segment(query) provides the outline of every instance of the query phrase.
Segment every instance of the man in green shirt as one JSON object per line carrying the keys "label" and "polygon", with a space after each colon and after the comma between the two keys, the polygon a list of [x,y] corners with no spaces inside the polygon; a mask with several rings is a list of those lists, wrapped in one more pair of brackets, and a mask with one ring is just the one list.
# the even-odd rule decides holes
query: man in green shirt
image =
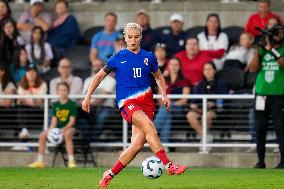
{"label": "man in green shirt", "polygon": [[281,155],[280,162],[276,168],[284,168],[284,46],[282,42],[284,37],[284,30],[279,28],[279,31],[274,34],[272,38],[267,36],[265,42],[265,47],[260,47],[256,50],[254,58],[251,64],[250,71],[258,72],[256,82],[256,91],[255,114],[256,136],[257,145],[258,161],[254,168],[265,168],[265,150],[267,127],[269,119],[271,113],[276,132],[277,140],[279,144],[280,154]]}
{"label": "man in green shirt", "polygon": [[76,164],[74,160],[74,154],[73,143],[72,139],[75,132],[75,125],[77,114],[77,107],[76,103],[69,99],[68,96],[70,91],[69,86],[66,82],[62,82],[57,84],[57,93],[59,96],[59,101],[55,102],[52,107],[53,113],[52,119],[49,128],[40,134],[39,141],[38,157],[36,161],[28,166],[34,168],[44,168],[43,157],[46,146],[47,137],[49,130],[56,127],[60,128],[64,138],[66,146],[66,150],[68,155],[68,168],[75,168]]}

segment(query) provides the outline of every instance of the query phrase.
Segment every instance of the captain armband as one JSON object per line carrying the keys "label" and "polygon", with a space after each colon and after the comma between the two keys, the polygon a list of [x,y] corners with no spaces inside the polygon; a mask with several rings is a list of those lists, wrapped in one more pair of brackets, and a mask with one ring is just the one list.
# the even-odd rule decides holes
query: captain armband
{"label": "captain armband", "polygon": [[273,55],[276,59],[278,59],[282,56],[281,55],[275,48],[273,48],[270,50]]}
{"label": "captain armband", "polygon": [[104,71],[108,74],[112,72],[114,70],[111,68],[107,65],[106,64],[103,68]]}

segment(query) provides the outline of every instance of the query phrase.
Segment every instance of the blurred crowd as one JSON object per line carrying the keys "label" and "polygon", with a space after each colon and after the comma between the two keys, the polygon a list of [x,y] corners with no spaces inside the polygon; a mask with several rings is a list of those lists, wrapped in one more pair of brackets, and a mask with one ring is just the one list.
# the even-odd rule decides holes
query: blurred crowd
{"label": "blurred crowd", "polygon": [[[104,26],[101,31],[94,34],[90,42],[89,59],[89,77],[85,80],[73,74],[72,67],[72,60],[65,57],[66,51],[84,43],[76,17],[69,12],[68,0],[57,0],[52,14],[45,11],[43,0],[31,0],[29,10],[22,13],[17,21],[13,19],[13,15],[8,2],[4,0],[0,0],[0,95],[11,94],[28,94],[33,95],[56,94],[56,85],[63,81],[68,83],[70,87],[70,94],[85,94],[92,76],[97,73],[114,53],[125,47],[125,43],[122,32],[115,30],[118,18],[114,12],[107,12],[104,17]],[[185,32],[183,26],[186,21],[182,14],[175,13],[170,16],[168,30],[159,33],[151,27],[149,14],[144,10],[140,10],[136,13],[134,21],[143,27],[141,46],[144,50],[151,51],[155,54],[161,71],[166,78],[168,94],[226,94],[241,93],[241,89],[230,86],[222,77],[234,69],[243,74],[248,74],[255,49],[255,39],[260,33],[254,27],[271,28],[282,23],[280,16],[270,10],[270,1],[260,0],[257,5],[259,10],[252,14],[244,25],[244,31],[240,34],[238,43],[231,44],[228,36],[222,29],[219,15],[215,13],[209,14],[200,33],[196,35]],[[161,105],[155,120],[158,130],[166,136],[162,137],[163,142],[168,142],[172,115],[181,111],[182,107],[189,105],[186,99],[173,100],[173,113],[169,114]],[[93,101],[94,108],[100,105],[96,119],[96,127],[101,128],[104,120],[111,114],[109,110],[115,108],[114,99],[97,99]],[[186,116],[189,123],[199,136],[203,135],[199,119],[202,112],[199,100],[191,100],[190,109]],[[110,74],[103,82],[95,93],[100,94],[115,94],[115,82],[114,75]],[[209,127],[216,116],[215,110],[222,106],[222,101],[208,101],[208,114],[207,118]],[[43,101],[35,99],[22,99],[15,102],[19,105],[30,107],[43,107]],[[15,103],[10,99],[0,99],[0,107],[10,107]],[[249,87],[250,93],[253,87]]]}

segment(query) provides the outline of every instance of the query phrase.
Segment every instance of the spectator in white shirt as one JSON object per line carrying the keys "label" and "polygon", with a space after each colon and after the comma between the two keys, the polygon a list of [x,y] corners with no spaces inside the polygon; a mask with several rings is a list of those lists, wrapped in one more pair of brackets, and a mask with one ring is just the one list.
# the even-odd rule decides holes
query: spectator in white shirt
{"label": "spectator in white shirt", "polygon": [[70,60],[66,58],[62,59],[61,59],[58,66],[59,77],[54,78],[50,81],[50,85],[49,90],[50,94],[54,95],[58,94],[56,92],[56,87],[58,83],[65,82],[70,86],[70,95],[79,94],[83,93],[82,92],[82,90],[83,82],[81,78],[72,75],[72,69]]}
{"label": "spectator in white shirt", "polygon": [[241,34],[239,41],[239,45],[232,46],[230,49],[230,50],[227,55],[225,55],[224,69],[226,67],[237,67],[245,71],[245,72],[248,71],[249,67],[254,55],[254,49],[252,46],[254,39],[254,37],[249,33],[245,32]]}
{"label": "spectator in white shirt", "polygon": [[[205,30],[199,34],[198,35],[200,50],[206,50],[210,51],[223,49],[224,53],[228,50],[229,42],[228,37],[225,33],[221,31],[221,25],[220,20],[218,14],[210,13],[207,17],[206,23]],[[218,70],[222,69],[222,65],[223,66],[221,61],[215,58],[214,62]]]}

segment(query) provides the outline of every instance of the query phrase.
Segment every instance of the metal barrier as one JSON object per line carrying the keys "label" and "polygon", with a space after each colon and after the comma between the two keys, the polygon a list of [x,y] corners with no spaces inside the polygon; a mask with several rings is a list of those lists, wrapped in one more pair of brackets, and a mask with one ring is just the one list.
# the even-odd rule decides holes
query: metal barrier
{"label": "metal barrier", "polygon": [[[190,140],[190,136],[185,136],[186,134],[190,135],[194,135],[194,132],[190,131],[189,125],[185,120],[181,121],[178,116],[176,123],[172,123],[180,126],[173,129],[175,131],[171,134],[177,134],[179,128],[179,133],[188,138],[181,140],[184,137],[176,136],[172,141],[168,143],[164,143],[164,146],[169,147],[200,147],[203,153],[207,153],[208,148],[215,147],[252,147],[256,144],[250,143],[248,139],[244,142],[220,142],[208,143],[206,139],[208,135],[207,122],[207,101],[211,99],[219,99],[230,100],[231,102],[226,104],[232,107],[233,106],[240,106],[236,103],[232,103],[235,99],[242,103],[245,107],[241,106],[238,108],[225,109],[220,114],[221,120],[215,122],[221,125],[230,125],[226,128],[221,126],[217,132],[223,132],[232,127],[238,131],[239,130],[245,129],[246,137],[248,134],[248,127],[247,123],[243,117],[239,114],[234,113],[233,111],[241,111],[244,116],[247,117],[248,111],[249,106],[247,100],[253,101],[255,95],[169,95],[170,99],[202,99],[202,128],[203,136],[200,143],[199,141],[196,142],[197,137],[191,137],[195,140]],[[99,147],[120,147],[127,148],[130,144],[131,127],[128,127],[127,121],[123,120],[121,130],[122,136],[111,142],[93,142],[92,145]],[[17,95],[0,95],[0,99],[22,99],[26,98],[37,99],[44,99],[43,113],[44,111],[43,129],[48,129],[49,104],[50,100],[58,98],[58,96],[52,95],[27,95],[23,96]],[[0,147],[19,146],[38,146],[37,142],[0,142]],[[115,95],[94,95],[93,98],[115,98]],[[85,97],[82,95],[70,95],[70,99],[82,99]],[[275,147],[278,146],[274,143],[270,143],[266,145],[269,147]],[[154,100],[161,97],[158,95],[154,95]],[[184,117],[184,114],[179,116]],[[178,138],[177,142],[174,141]],[[227,113],[231,111],[231,114]],[[225,114],[229,114],[226,117]],[[217,130],[219,128],[216,126]],[[1,134],[0,137],[1,140]]]}

